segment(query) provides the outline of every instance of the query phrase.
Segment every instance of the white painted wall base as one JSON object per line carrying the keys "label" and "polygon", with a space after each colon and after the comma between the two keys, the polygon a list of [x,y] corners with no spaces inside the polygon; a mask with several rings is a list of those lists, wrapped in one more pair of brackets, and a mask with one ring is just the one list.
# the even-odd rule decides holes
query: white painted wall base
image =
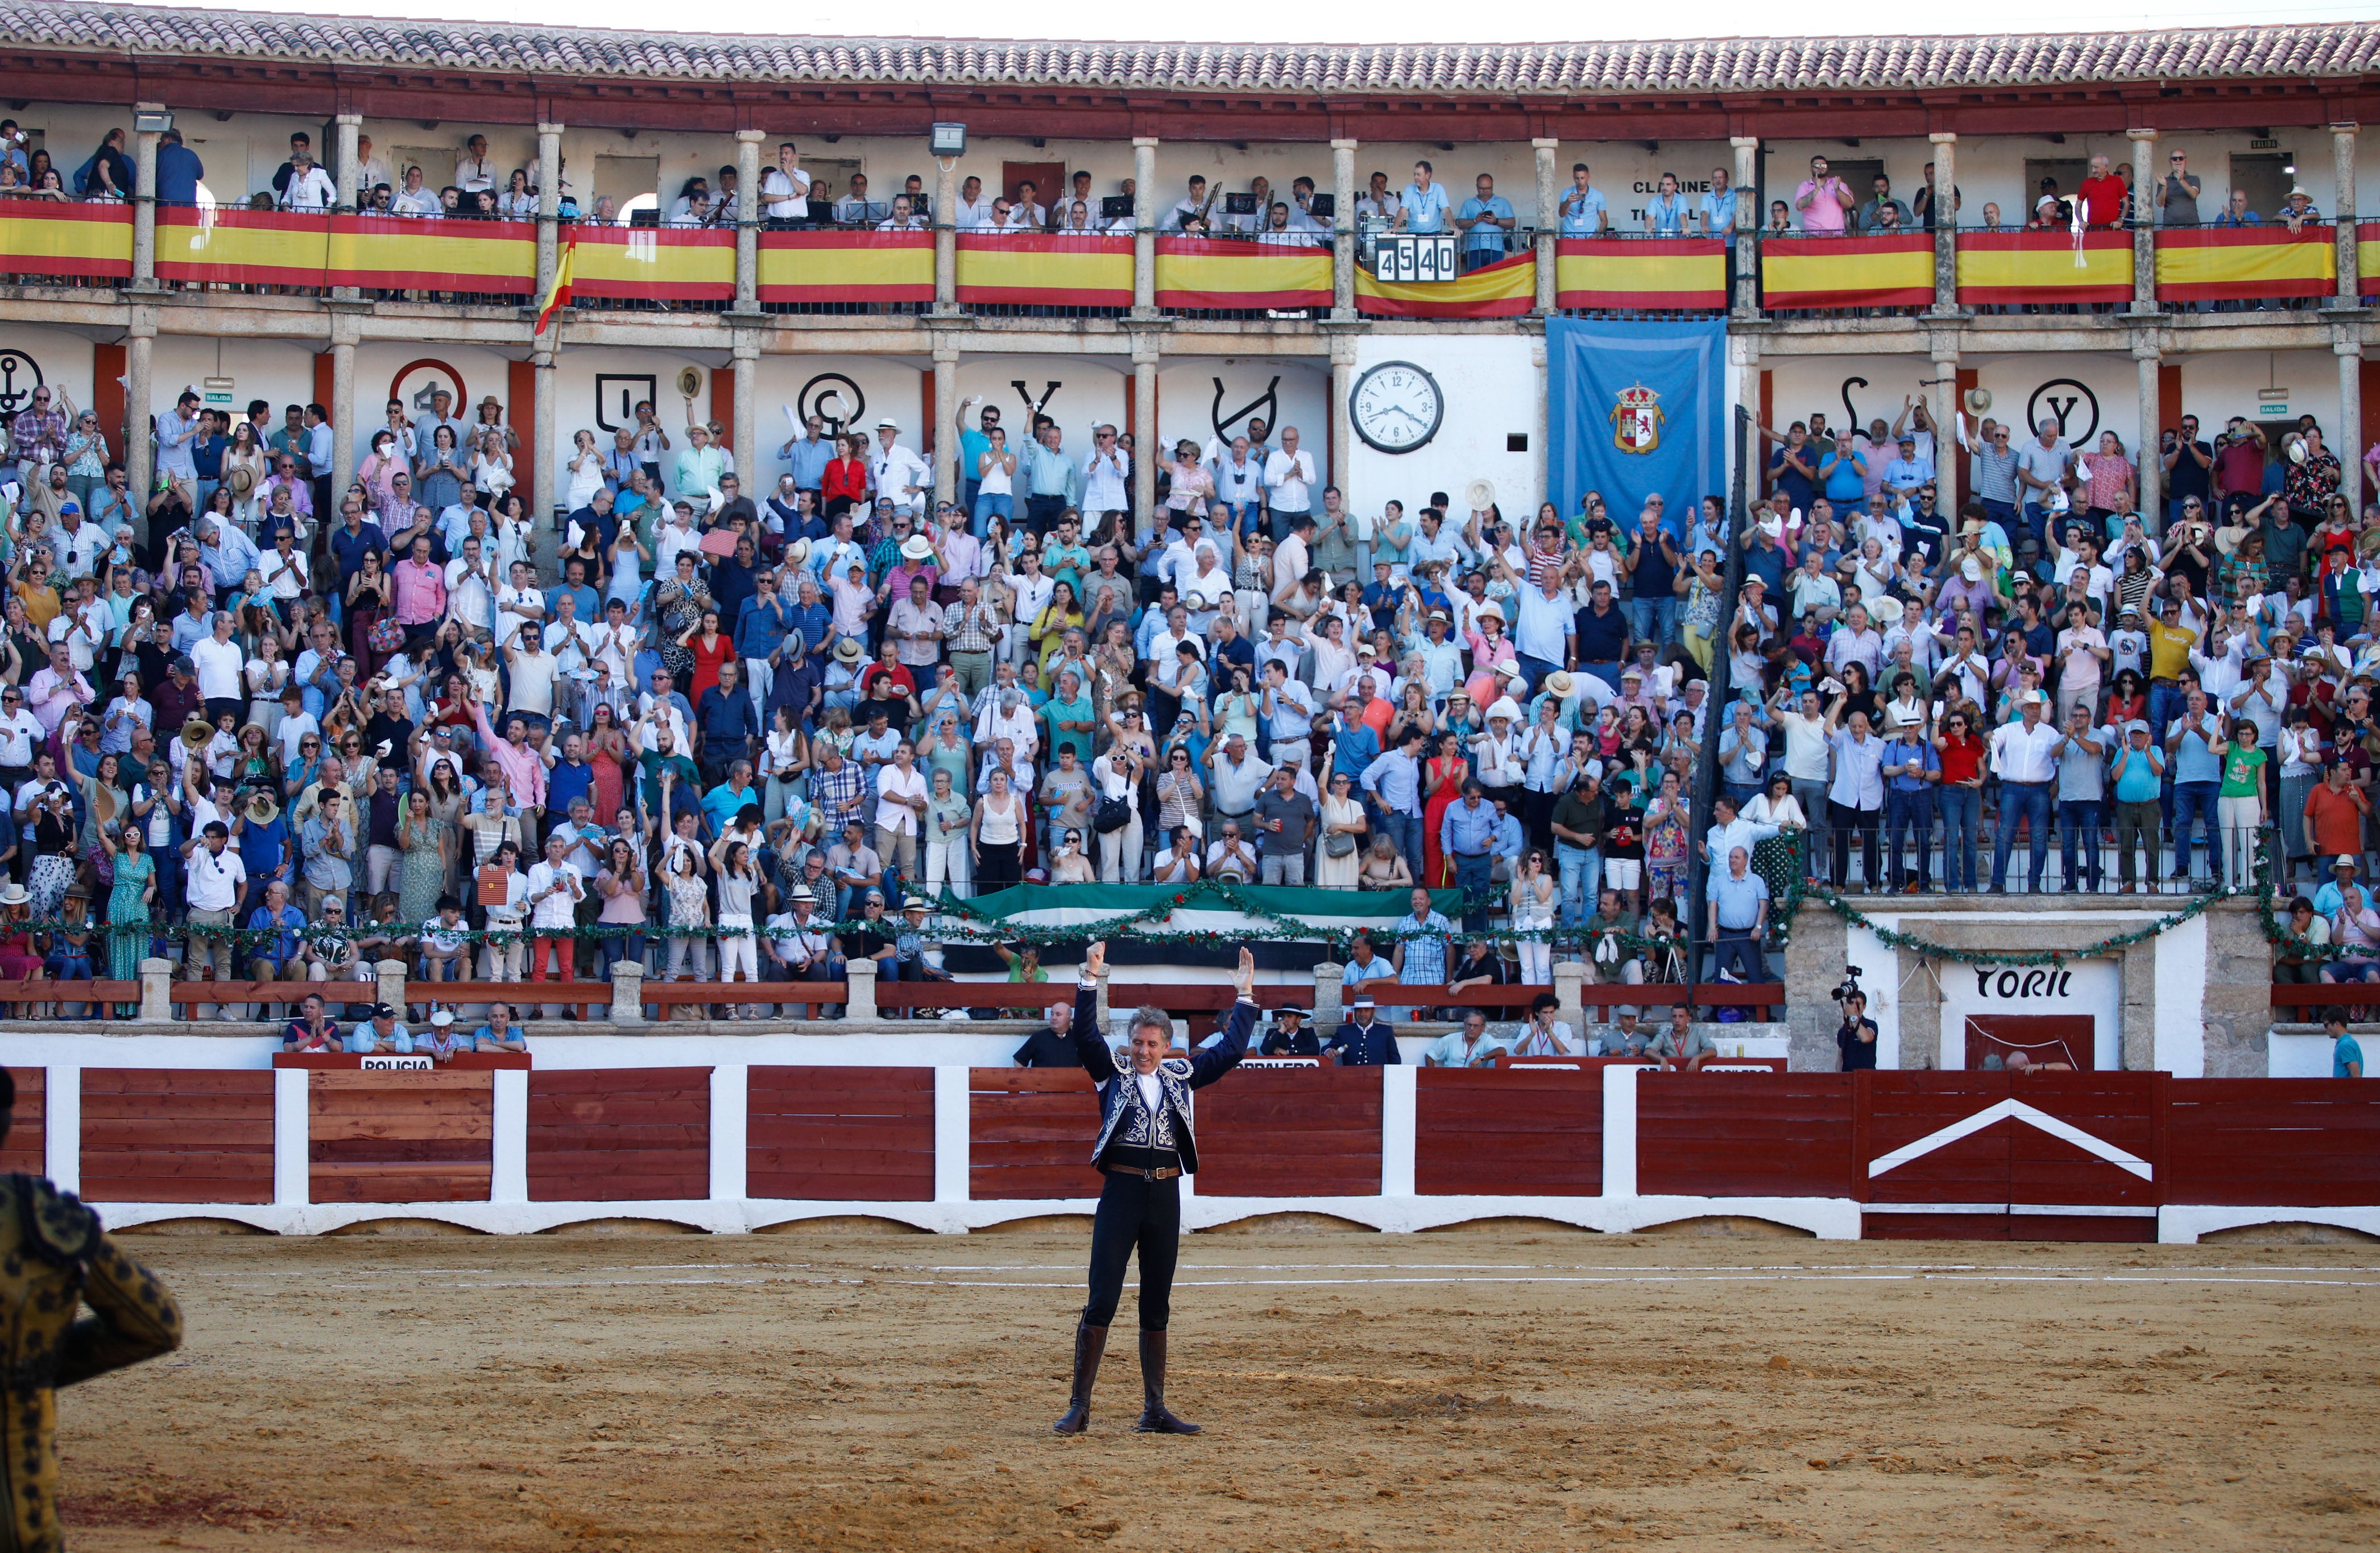
{"label": "white painted wall base", "polygon": [[2265,1224],[2306,1223],[2350,1229],[2380,1236],[2380,1206],[2330,1207],[2277,1206],[2256,1207],[2170,1205],[2159,1209],[2159,1244],[2194,1244],[2204,1235],[2231,1229]]}

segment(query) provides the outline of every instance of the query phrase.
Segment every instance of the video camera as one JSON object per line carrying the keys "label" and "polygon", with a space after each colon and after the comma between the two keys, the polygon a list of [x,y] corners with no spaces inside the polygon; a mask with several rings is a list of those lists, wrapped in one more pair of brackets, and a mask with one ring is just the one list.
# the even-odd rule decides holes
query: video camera
{"label": "video camera", "polygon": [[1859,985],[1859,978],[1864,974],[1864,969],[1855,965],[1846,964],[1844,980],[1830,991],[1830,997],[1840,1004],[1854,995],[1865,999],[1864,990]]}

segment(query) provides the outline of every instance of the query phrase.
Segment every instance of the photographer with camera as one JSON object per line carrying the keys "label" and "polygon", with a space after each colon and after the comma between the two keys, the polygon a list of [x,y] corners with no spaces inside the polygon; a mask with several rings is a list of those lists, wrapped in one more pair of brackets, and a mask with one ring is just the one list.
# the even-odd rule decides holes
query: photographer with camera
{"label": "photographer with camera", "polygon": [[1877,1025],[1865,1016],[1868,999],[1857,981],[1864,972],[1861,967],[1847,964],[1845,980],[1829,993],[1843,1009],[1843,1020],[1836,1033],[1842,1071],[1849,1072],[1877,1068]]}

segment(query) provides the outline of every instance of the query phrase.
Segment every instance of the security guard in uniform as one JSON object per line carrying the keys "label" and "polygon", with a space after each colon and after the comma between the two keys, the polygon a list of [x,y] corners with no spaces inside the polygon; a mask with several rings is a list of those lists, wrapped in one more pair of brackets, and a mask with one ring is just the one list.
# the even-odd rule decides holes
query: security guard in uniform
{"label": "security guard in uniform", "polygon": [[1349,1021],[1342,1023],[1323,1050],[1343,1066],[1383,1066],[1402,1063],[1393,1026],[1377,1020],[1375,997],[1367,991],[1358,990],[1352,999]]}
{"label": "security guard in uniform", "polygon": [[[0,1521],[0,1553],[54,1553],[65,1545],[56,1511],[55,1390],[172,1351],[182,1341],[181,1313],[161,1283],[105,1237],[94,1212],[45,1179],[17,1173],[0,1180],[0,1481],[7,1495],[7,1511]],[[4,1137],[15,1097],[14,1081],[0,1068],[0,1137]],[[94,1314],[76,1320],[81,1303]]]}

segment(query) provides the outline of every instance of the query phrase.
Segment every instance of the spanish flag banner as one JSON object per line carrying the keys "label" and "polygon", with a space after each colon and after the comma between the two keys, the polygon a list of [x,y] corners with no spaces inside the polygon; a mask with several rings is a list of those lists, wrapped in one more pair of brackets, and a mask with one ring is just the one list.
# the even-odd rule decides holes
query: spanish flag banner
{"label": "spanish flag banner", "polygon": [[527,295],[534,287],[537,230],[533,222],[336,215],[331,218],[328,249],[329,283],[334,286],[477,293]]}
{"label": "spanish flag banner", "polygon": [[157,276],[172,281],[320,287],[328,284],[329,218],[320,214],[300,214],[224,207],[159,207],[155,229]]}
{"label": "spanish flag banner", "polygon": [[1130,235],[1003,234],[960,234],[956,238],[956,300],[963,304],[1048,305],[1095,308],[1129,308],[1134,302],[1134,239]]}
{"label": "spanish flag banner", "polygon": [[612,299],[709,301],[733,300],[735,293],[735,235],[732,231],[579,226],[573,228],[576,257],[572,288],[576,297]]}
{"label": "spanish flag banner", "polygon": [[1452,281],[1381,283],[1368,271],[1358,266],[1355,277],[1358,311],[1365,316],[1411,318],[1484,318],[1522,316],[1534,309],[1536,299],[1536,260],[1532,251],[1478,268]]}
{"label": "spanish flag banner", "polygon": [[2380,293],[2380,223],[2362,223],[2357,229],[2359,289],[2362,297],[2369,298]]}
{"label": "spanish flag banner", "polygon": [[1934,301],[1934,238],[1928,232],[1873,237],[1766,238],[1761,246],[1763,306],[1771,309],[1829,309],[1923,306]]}
{"label": "spanish flag banner", "polygon": [[556,263],[554,274],[540,302],[533,336],[542,334],[557,311],[573,299],[577,248],[575,229],[565,240]]}
{"label": "spanish flag banner", "polygon": [[1172,311],[1217,310],[1291,310],[1330,307],[1333,300],[1332,255],[1326,248],[1186,238],[1158,238],[1156,244],[1156,304]]}
{"label": "spanish flag banner", "polygon": [[759,235],[757,297],[763,303],[930,302],[934,292],[934,234],[928,232],[764,231]]}
{"label": "spanish flag banner", "polygon": [[2059,231],[1961,232],[1957,238],[1957,296],[1964,305],[2129,302],[2134,294],[2133,235],[2122,230],[2085,230],[2078,251],[2073,233]]}
{"label": "spanish flag banner", "polygon": [[2332,226],[2309,226],[2294,235],[2282,226],[2258,227],[2165,229],[2156,233],[2155,291],[2159,300],[2192,301],[2325,296],[2334,290],[2338,277],[2335,232]]}
{"label": "spanish flag banner", "polygon": [[1718,311],[1727,307],[1727,240],[1719,238],[1563,238],[1557,244],[1557,305],[1562,309],[1625,311]]}
{"label": "spanish flag banner", "polygon": [[117,204],[75,204],[23,200],[6,201],[0,219],[0,273],[113,280],[129,279],[132,272],[132,214],[128,206]]}

